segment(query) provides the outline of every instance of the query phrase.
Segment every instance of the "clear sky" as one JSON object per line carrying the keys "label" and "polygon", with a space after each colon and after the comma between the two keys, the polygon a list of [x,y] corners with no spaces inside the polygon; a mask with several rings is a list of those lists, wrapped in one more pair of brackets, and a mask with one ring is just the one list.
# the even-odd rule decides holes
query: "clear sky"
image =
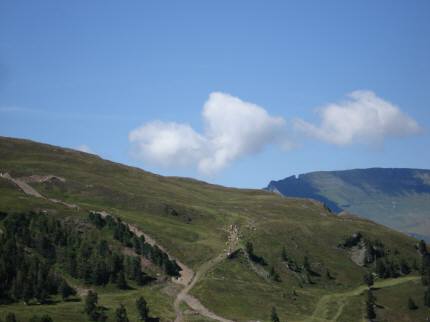
{"label": "clear sky", "polygon": [[0,5],[0,135],[25,138],[62,146],[89,150],[105,158],[139,167],[159,174],[189,176],[224,185],[243,187],[263,187],[271,180],[309,171],[372,167],[376,166],[430,168],[430,1],[200,1],[39,1],[1,0]]}

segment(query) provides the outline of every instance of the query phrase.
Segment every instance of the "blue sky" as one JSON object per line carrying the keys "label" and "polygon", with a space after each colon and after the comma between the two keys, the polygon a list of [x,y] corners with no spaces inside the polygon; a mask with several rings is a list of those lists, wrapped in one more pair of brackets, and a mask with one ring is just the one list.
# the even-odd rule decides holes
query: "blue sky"
{"label": "blue sky", "polygon": [[0,2],[0,135],[27,138],[52,144],[75,148],[86,146],[102,157],[166,175],[192,176],[211,182],[240,187],[263,187],[271,180],[309,171],[371,167],[375,166],[429,168],[430,160],[430,1],[126,1],[5,1]]}

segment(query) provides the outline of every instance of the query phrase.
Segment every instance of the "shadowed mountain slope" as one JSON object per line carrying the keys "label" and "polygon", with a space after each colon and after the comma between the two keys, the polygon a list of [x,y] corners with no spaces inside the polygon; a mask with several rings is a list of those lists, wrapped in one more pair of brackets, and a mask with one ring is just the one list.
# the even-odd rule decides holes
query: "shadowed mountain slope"
{"label": "shadowed mountain slope", "polygon": [[418,237],[424,237],[430,240],[430,170],[393,168],[371,168],[340,171],[313,172],[299,175],[298,177],[293,176],[277,181],[271,181],[266,190],[278,192],[284,196],[310,198],[323,202],[331,209],[336,212],[347,211]]}

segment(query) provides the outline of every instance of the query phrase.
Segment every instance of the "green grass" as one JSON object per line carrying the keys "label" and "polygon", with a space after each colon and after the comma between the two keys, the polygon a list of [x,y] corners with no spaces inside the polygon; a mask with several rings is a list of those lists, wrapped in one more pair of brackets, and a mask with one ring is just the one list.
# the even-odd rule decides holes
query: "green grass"
{"label": "green grass", "polygon": [[[163,286],[153,286],[129,291],[109,290],[97,289],[99,297],[99,304],[107,309],[106,312],[110,321],[114,321],[114,314],[116,309],[120,303],[126,307],[129,319],[132,321],[138,321],[138,314],[135,305],[135,301],[139,296],[143,296],[147,301],[150,308],[150,315],[163,317],[161,321],[169,321],[174,319],[174,315],[171,298],[163,292]],[[34,315],[48,314],[52,317],[54,321],[65,322],[89,321],[86,315],[83,311],[84,305],[83,301],[71,301],[63,302],[59,298],[57,303],[48,305],[26,305],[22,303],[7,305],[0,305],[0,317],[5,317],[8,312],[14,312],[19,321],[27,321]]]}
{"label": "green grass", "polygon": [[[263,279],[254,272],[243,258],[222,262],[206,275],[192,291],[202,303],[219,315],[240,321],[251,320],[269,321],[271,306],[276,306],[281,320],[296,321],[304,320],[310,316],[322,296],[351,290],[362,284],[362,276],[366,270],[351,261],[347,252],[336,247],[343,239],[358,231],[362,232],[366,238],[381,240],[392,253],[397,252],[396,257],[419,262],[419,256],[414,248],[417,241],[400,233],[363,219],[333,216],[320,204],[301,199],[287,199],[265,191],[227,188],[188,179],[158,176],[138,169],[110,162],[88,154],[26,141],[0,138],[0,172],[9,172],[13,177],[53,174],[67,179],[64,184],[32,183],[33,187],[46,196],[77,204],[81,207],[80,211],[70,210],[42,199],[26,196],[7,181],[0,178],[0,211],[47,210],[51,215],[84,217],[89,210],[106,210],[137,226],[153,237],[171,253],[189,266],[196,270],[204,263],[224,251],[227,235],[226,229],[232,224],[237,224],[240,229],[241,242],[253,241],[256,254],[263,256],[270,266],[274,266],[280,275],[282,282],[278,283]],[[133,315],[133,302],[138,294],[132,292],[143,292],[149,299],[151,309],[166,321],[174,316],[172,307],[173,295],[165,295],[161,286],[126,292],[106,291],[101,296],[102,303],[110,308],[110,313],[122,301]],[[336,279],[315,278],[316,284],[301,286],[296,276],[286,268],[281,259],[282,246],[286,248],[288,254],[300,264],[306,254],[314,268],[323,273],[327,268]],[[60,321],[76,321],[82,318],[81,303],[61,303],[51,306],[42,306]],[[41,308],[19,304],[11,306],[0,306],[0,312],[15,310],[27,316]],[[343,309],[358,318],[359,305],[350,299]],[[402,305],[393,309],[400,314],[411,315]],[[186,315],[191,321],[204,321],[200,316]],[[173,216],[167,211],[172,206],[179,215]],[[298,293],[297,297],[292,296],[293,289]]]}

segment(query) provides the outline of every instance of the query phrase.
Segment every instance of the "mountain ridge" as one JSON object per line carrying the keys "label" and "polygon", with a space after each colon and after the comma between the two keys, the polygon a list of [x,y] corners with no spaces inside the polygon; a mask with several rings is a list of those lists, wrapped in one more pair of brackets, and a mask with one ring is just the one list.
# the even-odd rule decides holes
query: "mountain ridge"
{"label": "mountain ridge", "polygon": [[407,233],[430,238],[430,177],[430,170],[409,168],[390,168],[374,167],[374,168],[328,171],[318,171],[301,174],[297,176],[290,176],[278,181],[272,180],[265,189],[279,193],[285,196],[309,198],[325,203],[329,208],[338,213],[345,210],[370,219],[396,229],[401,230]]}

